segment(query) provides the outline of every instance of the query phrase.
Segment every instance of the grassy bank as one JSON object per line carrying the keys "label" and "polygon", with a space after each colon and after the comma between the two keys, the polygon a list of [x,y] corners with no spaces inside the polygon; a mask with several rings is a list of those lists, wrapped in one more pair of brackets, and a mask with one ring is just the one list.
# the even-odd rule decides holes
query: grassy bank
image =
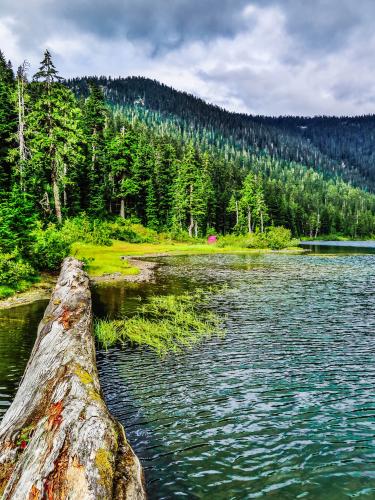
{"label": "grassy bank", "polygon": [[[223,247],[216,245],[210,245],[202,243],[181,243],[177,242],[161,243],[143,243],[138,244],[119,241],[114,241],[112,246],[103,246],[91,244],[79,243],[72,244],[72,255],[87,262],[87,267],[88,271],[91,276],[100,276],[107,274],[120,273],[124,275],[133,275],[138,273],[138,268],[134,266],[127,260],[121,257],[144,257],[148,255],[190,255],[203,254],[234,253],[271,253],[271,249],[265,249],[245,248],[239,245],[232,245]],[[303,251],[296,247],[290,247],[283,250],[288,252],[292,251],[298,253]]]}
{"label": "grassy bank", "polygon": [[89,274],[98,281],[107,281],[124,277],[128,280],[139,281],[150,279],[151,267],[149,263],[136,263],[129,258],[151,255],[182,255],[228,253],[261,253],[273,251],[290,251],[298,242],[292,239],[290,230],[280,227],[269,227],[262,233],[255,233],[244,235],[218,235],[216,243],[209,245],[206,238],[190,238],[187,233],[158,233],[139,224],[120,218],[107,221],[90,219],[84,215],[73,219],[67,219],[63,225],[50,224],[45,229],[39,225],[31,231],[27,238],[9,253],[0,253],[0,308],[2,299],[34,291],[36,282],[42,273],[58,274],[62,262],[65,257],[72,255],[84,261]]}

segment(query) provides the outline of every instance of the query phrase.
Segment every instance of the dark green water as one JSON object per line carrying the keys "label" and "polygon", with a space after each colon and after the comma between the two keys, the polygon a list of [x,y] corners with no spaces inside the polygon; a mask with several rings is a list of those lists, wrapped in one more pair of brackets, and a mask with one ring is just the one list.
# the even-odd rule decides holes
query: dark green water
{"label": "dark green water", "polygon": [[99,367],[103,388],[110,408],[126,427],[128,437],[144,465],[150,499],[170,498],[239,499],[267,497],[281,499],[308,498],[316,499],[375,498],[375,255],[341,256],[292,256],[270,255],[261,257],[241,256],[200,256],[163,259],[156,285],[126,291],[122,289],[100,291],[98,312],[104,311],[103,303],[111,305],[105,310],[115,316],[126,302],[131,310],[149,293],[166,293],[209,284],[227,284],[229,288],[211,301],[210,307],[222,316],[226,315],[227,336],[223,339],[214,339],[187,353],[161,360],[148,351],[115,349],[99,355]]}
{"label": "dark green water", "polygon": [[[225,284],[229,287],[212,299],[209,307],[224,317],[227,329],[226,337],[212,339],[186,353],[161,360],[151,352],[116,348],[98,352],[98,365],[103,389],[110,409],[125,425],[128,438],[142,460],[150,499],[236,499],[265,498],[286,499],[305,498],[331,500],[350,498],[375,499],[375,255],[312,255],[295,256],[272,255],[262,256],[209,256],[162,258],[156,284],[99,288],[95,294],[95,311],[100,316],[116,316],[122,308],[133,312],[149,294],[179,292],[213,284]],[[43,313],[45,303],[40,303],[0,314],[0,413],[5,410],[14,394],[34,340],[37,323]]]}
{"label": "dark green water", "polygon": [[39,301],[30,305],[22,306],[12,309],[0,311],[0,419],[7,410],[14,396],[30,355],[36,336],[38,324],[42,317],[48,301]]}

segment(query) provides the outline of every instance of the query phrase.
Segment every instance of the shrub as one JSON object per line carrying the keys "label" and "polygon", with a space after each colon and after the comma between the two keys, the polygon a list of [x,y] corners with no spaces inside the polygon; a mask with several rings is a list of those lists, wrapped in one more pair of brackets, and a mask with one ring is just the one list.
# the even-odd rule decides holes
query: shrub
{"label": "shrub", "polygon": [[3,253],[11,253],[17,249],[25,255],[33,243],[32,232],[36,227],[37,212],[30,196],[22,192],[15,186],[12,191],[6,195],[2,195],[2,200],[0,203],[0,248]]}
{"label": "shrub", "polygon": [[108,223],[104,221],[101,221],[96,219],[91,222],[91,231],[87,237],[90,241],[86,241],[89,243],[92,243],[97,245],[110,246],[112,245],[111,233],[111,229]]}
{"label": "shrub", "polygon": [[264,234],[264,238],[266,242],[268,247],[274,250],[278,250],[291,246],[292,242],[292,238],[291,231],[281,226],[282,227],[272,227],[268,228]]}
{"label": "shrub", "polygon": [[231,247],[244,248],[270,248],[274,250],[283,249],[296,243],[292,239],[290,230],[283,227],[270,227],[263,233],[258,232],[241,236],[232,234],[219,237],[217,244],[219,248]]}
{"label": "shrub", "polygon": [[217,246],[220,248],[230,247],[243,248],[264,248],[268,245],[261,237],[257,232],[253,234],[243,235],[242,236],[232,234],[224,236],[218,238]]}
{"label": "shrub", "polygon": [[16,290],[8,286],[2,285],[0,285],[0,300],[3,299],[4,299],[14,294]]}
{"label": "shrub", "polygon": [[86,216],[82,216],[71,219],[67,219],[62,228],[62,232],[69,243],[80,242],[98,245],[108,246],[112,245],[112,239],[134,243],[151,243],[157,241],[157,233],[150,229],[146,228],[139,223],[128,219],[117,218],[111,221],[104,221],[96,219],[90,219]]}
{"label": "shrub", "polygon": [[111,238],[132,243],[152,243],[157,241],[157,234],[154,230],[146,228],[139,223],[135,223],[128,219],[117,218],[114,222],[109,223],[110,232]]}
{"label": "shrub", "polygon": [[71,244],[75,242],[79,242],[90,243],[98,245],[110,246],[112,244],[111,235],[111,230],[107,222],[96,219],[91,220],[91,219],[84,215],[76,218],[66,220],[61,230],[61,232],[65,239],[67,241]]}
{"label": "shrub", "polygon": [[[33,280],[35,276],[35,272],[31,265],[22,260],[16,252],[11,254],[0,254],[0,286],[13,290],[17,290],[24,282]],[[6,292],[3,287],[3,296]]]}
{"label": "shrub", "polygon": [[32,248],[32,253],[30,259],[32,263],[38,270],[53,271],[58,271],[64,258],[68,256],[70,252],[71,242],[66,239],[63,232],[56,229],[56,225],[51,225],[45,230],[39,229],[34,232],[35,242]]}

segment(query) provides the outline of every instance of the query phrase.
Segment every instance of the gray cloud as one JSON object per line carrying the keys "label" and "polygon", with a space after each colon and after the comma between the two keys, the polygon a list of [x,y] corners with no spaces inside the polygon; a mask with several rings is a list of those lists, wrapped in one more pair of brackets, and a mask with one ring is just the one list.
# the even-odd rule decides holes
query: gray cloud
{"label": "gray cloud", "polygon": [[17,64],[26,56],[35,66],[40,59],[42,50],[47,46],[51,49],[62,75],[71,76],[78,74],[107,74],[118,75],[139,74],[155,78],[231,109],[260,113],[317,114],[321,113],[354,114],[374,111],[375,79],[375,62],[373,58],[375,47],[375,2],[370,0],[64,0],[0,0],[0,45]]}

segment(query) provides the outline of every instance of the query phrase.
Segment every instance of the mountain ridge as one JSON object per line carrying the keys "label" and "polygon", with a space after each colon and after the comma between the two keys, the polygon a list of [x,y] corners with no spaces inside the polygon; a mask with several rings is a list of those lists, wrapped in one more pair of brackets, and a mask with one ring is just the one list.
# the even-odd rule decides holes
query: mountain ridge
{"label": "mountain ridge", "polygon": [[237,148],[249,149],[256,153],[269,155],[273,158],[300,163],[330,175],[341,177],[348,182],[364,189],[375,193],[375,115],[345,116],[318,116],[310,117],[254,115],[229,111],[217,105],[208,103],[202,99],[186,92],[177,90],[167,85],[145,77],[124,77],[116,78],[100,76],[101,77],[79,77],[67,80],[67,84],[77,95],[87,97],[91,80],[102,88],[107,102],[112,106],[131,108],[143,108],[160,115],[160,120],[174,118],[180,120],[181,126],[205,130],[209,135],[214,133],[223,141]]}

